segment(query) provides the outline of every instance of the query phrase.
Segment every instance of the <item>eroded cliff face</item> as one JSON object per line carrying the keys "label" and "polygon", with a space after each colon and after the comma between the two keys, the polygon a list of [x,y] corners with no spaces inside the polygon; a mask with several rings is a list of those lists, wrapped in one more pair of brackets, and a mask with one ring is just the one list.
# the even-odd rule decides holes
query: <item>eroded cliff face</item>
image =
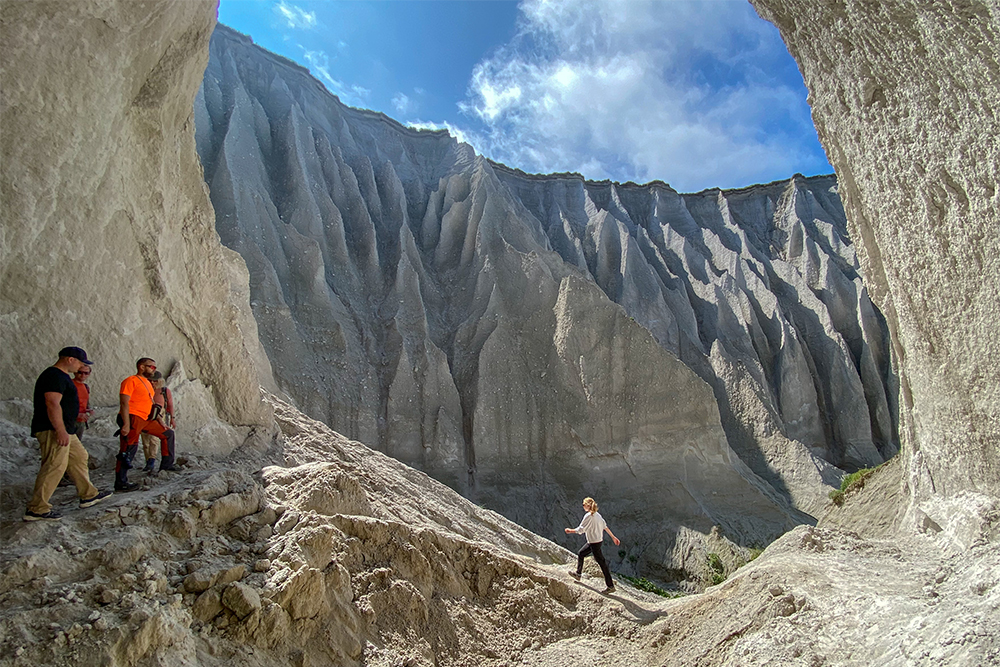
{"label": "eroded cliff face", "polygon": [[[752,0],[762,16],[776,24],[805,77],[818,133],[838,174],[848,218],[868,284],[887,317],[900,363],[902,425],[900,432],[907,463],[902,468],[902,481],[912,502],[908,516],[920,529],[934,531],[981,502],[967,494],[983,494],[987,506],[1000,495],[1000,362],[1000,341],[996,335],[1000,310],[1000,190],[1000,117],[1000,7],[994,2],[882,3]],[[969,523],[969,540],[979,533],[978,518]]]}
{"label": "eroded cliff face", "polygon": [[96,404],[116,403],[119,381],[134,372],[137,357],[154,356],[166,372],[179,361],[185,370],[178,397],[191,420],[179,422],[182,440],[208,451],[227,452],[240,443],[249,427],[270,423],[269,411],[260,401],[255,360],[267,375],[267,359],[259,352],[254,322],[246,306],[246,272],[239,257],[218,243],[213,212],[200,176],[193,138],[191,103],[206,64],[206,47],[216,19],[213,2],[142,3],[105,1],[85,3],[4,2],[0,11],[2,30],[2,152],[3,240],[0,252],[0,317],[3,347],[0,398],[30,397],[36,377],[65,345],[82,345],[96,362],[91,384]]}
{"label": "eroded cliff face", "polygon": [[[667,515],[664,535],[685,524],[706,532],[714,522],[745,542],[761,541],[786,521],[773,503],[819,514],[843,469],[877,464],[896,452],[893,372],[882,318],[869,302],[848,237],[834,178],[804,178],[738,191],[680,195],[665,185],[588,183],[573,175],[533,177],[484,160],[446,134],[411,131],[383,116],[344,107],[301,68],[253,46],[247,38],[219,26],[196,111],[198,145],[223,242],[244,255],[251,274],[251,301],[278,386],[307,411],[340,430],[421,469],[544,534],[563,525],[559,511],[579,495],[609,492],[621,501],[620,518]],[[670,553],[672,545],[656,543],[642,553]]]}
{"label": "eroded cliff face", "polygon": [[[0,663],[15,665],[139,665],[143,664],[256,665],[528,665],[556,667],[583,660],[595,665],[991,665],[1000,661],[1000,521],[988,465],[975,477],[963,449],[955,449],[955,472],[936,496],[957,502],[919,524],[926,530],[892,532],[893,516],[878,505],[883,497],[909,497],[899,478],[909,479],[927,508],[927,482],[907,475],[918,459],[911,453],[882,468],[845,506],[852,530],[865,525],[868,536],[836,528],[799,526],[768,547],[760,557],[705,594],[664,601],[619,581],[616,594],[604,597],[594,569],[579,584],[566,576],[566,551],[465,500],[424,475],[333,432],[280,401],[272,402],[281,433],[267,454],[238,449],[229,460],[192,455],[185,475],[150,478],[138,493],[116,495],[96,507],[78,512],[72,488],[58,488],[54,500],[67,515],[61,523],[21,523],[22,505],[7,493],[37,462],[37,449],[27,430],[25,402],[0,400],[0,633]],[[877,48],[909,50],[914,26],[954,39],[913,52],[932,80],[964,67],[970,48],[1000,62],[1000,47],[965,4],[961,22],[936,14],[936,4],[896,5],[888,23],[879,24],[881,4],[850,4],[858,22],[854,36],[882,30]],[[960,147],[976,142],[982,127],[995,127],[996,88],[950,90],[942,85],[941,106],[966,109],[979,120],[961,125],[952,141]],[[100,486],[109,483],[116,444],[111,436],[113,407],[99,414],[94,476]],[[122,14],[105,17],[154,43],[159,35],[142,31],[165,5],[128,3]],[[971,205],[964,229],[995,229],[995,210]],[[70,25],[81,4],[31,3]],[[30,79],[19,80],[4,69],[4,105],[10,84],[42,96]],[[817,51],[833,50],[828,21],[814,31]],[[895,65],[864,39],[870,68]],[[0,5],[5,67],[11,3]],[[72,51],[84,30],[72,30],[58,44]],[[572,341],[568,331],[558,350],[584,349],[588,341]],[[916,104],[914,118],[934,122],[937,116]],[[921,324],[933,329],[933,315],[910,311]],[[975,42],[954,37],[977,25]],[[925,269],[943,271],[933,257],[924,257]],[[969,340],[976,352],[988,348],[992,341]],[[124,48],[120,42],[104,42],[93,50]],[[921,415],[913,414],[914,432],[922,438]],[[938,474],[946,472],[946,461],[932,461]],[[965,170],[951,172],[957,182],[966,182]],[[199,12],[200,5],[184,2],[184,11]],[[973,176],[983,166],[962,162]],[[927,159],[945,160],[939,146]],[[889,149],[902,159],[910,148]],[[75,180],[90,174],[67,172]]]}

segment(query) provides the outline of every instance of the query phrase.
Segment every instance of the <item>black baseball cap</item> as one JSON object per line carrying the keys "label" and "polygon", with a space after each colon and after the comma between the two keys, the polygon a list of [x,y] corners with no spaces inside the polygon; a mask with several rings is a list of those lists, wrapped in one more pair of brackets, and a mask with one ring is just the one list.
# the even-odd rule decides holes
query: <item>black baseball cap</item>
{"label": "black baseball cap", "polygon": [[59,357],[68,357],[77,359],[88,365],[93,365],[92,361],[88,359],[86,352],[81,347],[66,347],[58,352]]}

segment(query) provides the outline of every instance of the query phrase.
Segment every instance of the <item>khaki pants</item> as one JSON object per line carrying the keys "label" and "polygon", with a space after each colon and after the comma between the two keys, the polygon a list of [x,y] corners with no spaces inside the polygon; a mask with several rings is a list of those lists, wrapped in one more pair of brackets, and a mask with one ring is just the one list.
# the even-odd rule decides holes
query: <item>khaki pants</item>
{"label": "khaki pants", "polygon": [[90,499],[98,494],[98,489],[90,482],[88,464],[89,455],[76,435],[71,435],[68,446],[63,447],[58,444],[56,431],[52,430],[35,434],[40,445],[41,465],[36,479],[32,498],[27,509],[35,514],[45,514],[52,510],[52,505],[48,502],[64,473],[68,475],[71,481],[76,485],[80,500]]}
{"label": "khaki pants", "polygon": [[148,433],[142,433],[141,438],[144,454],[144,463],[150,459],[155,459],[159,454],[160,444],[161,444],[158,438]]}

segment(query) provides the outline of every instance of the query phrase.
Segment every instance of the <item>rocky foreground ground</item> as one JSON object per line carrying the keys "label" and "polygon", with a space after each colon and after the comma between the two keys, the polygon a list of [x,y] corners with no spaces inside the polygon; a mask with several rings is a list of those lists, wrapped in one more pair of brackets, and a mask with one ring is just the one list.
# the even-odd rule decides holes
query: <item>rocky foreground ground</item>
{"label": "rocky foreground ground", "polygon": [[[962,550],[952,527],[935,525],[905,540],[867,539],[840,527],[798,527],[774,543],[758,558],[706,592],[667,600],[619,581],[617,592],[604,597],[598,571],[578,583],[566,575],[571,552],[467,501],[431,478],[335,433],[284,404],[272,400],[281,430],[255,452],[243,447],[225,462],[189,454],[184,472],[143,479],[143,489],[79,511],[72,487],[59,488],[54,501],[65,517],[60,523],[20,521],[34,474],[32,440],[15,421],[24,407],[6,403],[2,421],[3,491],[0,566],[0,664],[9,665],[530,665],[969,665],[1000,664],[1000,554],[987,543],[999,524],[995,507],[969,505],[982,533]],[[98,430],[91,440],[98,486],[111,484],[112,440]],[[880,501],[891,504],[892,484],[868,483]]]}

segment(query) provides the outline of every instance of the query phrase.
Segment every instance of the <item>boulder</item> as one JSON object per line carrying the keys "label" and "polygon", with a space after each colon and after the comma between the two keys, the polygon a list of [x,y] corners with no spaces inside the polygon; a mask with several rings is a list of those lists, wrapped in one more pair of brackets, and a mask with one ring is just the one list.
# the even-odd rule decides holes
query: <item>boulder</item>
{"label": "boulder", "polygon": [[222,596],[222,604],[239,618],[244,619],[253,613],[261,610],[261,600],[259,594],[254,589],[247,585],[239,582],[234,582],[226,587]]}

